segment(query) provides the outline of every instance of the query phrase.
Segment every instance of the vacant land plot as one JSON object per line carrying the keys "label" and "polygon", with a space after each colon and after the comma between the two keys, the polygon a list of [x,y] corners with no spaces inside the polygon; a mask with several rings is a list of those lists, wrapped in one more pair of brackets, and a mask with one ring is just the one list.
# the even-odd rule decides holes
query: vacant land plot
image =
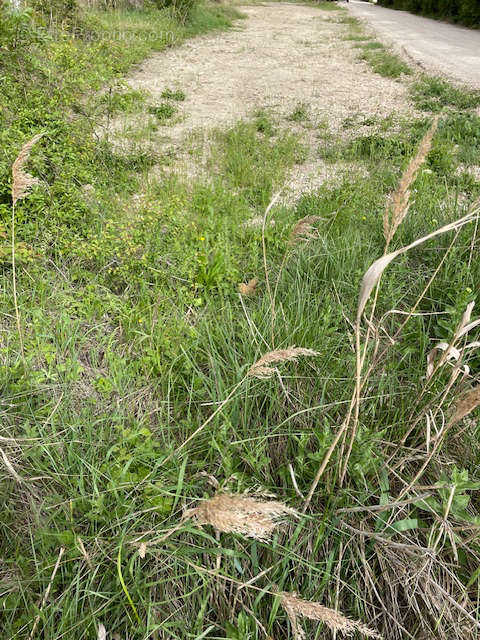
{"label": "vacant land plot", "polygon": [[[348,633],[374,638],[464,640],[479,636],[479,521],[478,343],[480,144],[479,94],[413,71],[333,2],[309,6],[278,3],[240,8],[198,5],[187,15],[151,9],[88,14],[87,28],[112,35],[120,25],[132,34],[129,50],[111,36],[97,43],[56,33],[46,41],[13,24],[2,73],[9,80],[0,101],[5,124],[1,134],[6,152],[1,162],[2,299],[0,475],[0,625],[6,638],[145,640],[152,638],[258,640],[268,638],[328,638]],[[145,39],[152,31],[175,34],[176,44]],[[11,176],[10,169],[23,145],[38,132],[44,135],[22,151]],[[15,50],[19,32],[25,49]]]}

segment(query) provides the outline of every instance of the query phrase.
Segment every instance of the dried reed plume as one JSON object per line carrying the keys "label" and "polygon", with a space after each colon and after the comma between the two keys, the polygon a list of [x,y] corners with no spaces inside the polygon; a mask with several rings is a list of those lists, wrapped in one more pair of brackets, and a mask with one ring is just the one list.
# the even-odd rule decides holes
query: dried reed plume
{"label": "dried reed plume", "polygon": [[297,222],[292,229],[290,236],[290,244],[303,241],[305,242],[316,237],[315,233],[313,233],[314,229],[314,224],[323,219],[319,216],[314,215],[310,216],[306,216],[297,221]]}
{"label": "dried reed plume", "polygon": [[8,471],[17,482],[21,484],[23,483],[23,479],[22,478],[17,472],[10,461],[5,452],[0,447],[0,455],[4,464]]}
{"label": "dried reed plume", "polygon": [[433,238],[450,231],[457,231],[465,225],[478,219],[480,211],[471,206],[470,211],[464,216],[416,240],[410,244],[395,251],[384,255],[380,258],[373,262],[362,278],[357,309],[357,322],[359,322],[371,293],[378,282],[387,266],[396,258],[409,250],[418,246]]}
{"label": "dried reed plume", "polygon": [[251,366],[247,373],[247,376],[265,379],[270,377],[278,370],[274,367],[267,366],[273,363],[278,363],[286,361],[297,361],[298,357],[303,356],[315,356],[320,354],[312,349],[291,346],[286,349],[282,349],[269,352],[265,354],[255,363]]}
{"label": "dried reed plume", "polygon": [[21,199],[25,197],[30,189],[33,185],[39,183],[38,179],[24,171],[24,167],[28,161],[32,147],[40,138],[44,134],[37,134],[23,146],[19,154],[12,165],[12,201],[11,234],[12,283],[13,297],[21,357],[25,365],[24,346],[21,324],[20,311],[18,306],[16,280],[15,230],[15,213],[16,203]]}
{"label": "dried reed plume", "polygon": [[296,640],[303,640],[306,636],[305,631],[299,626],[298,617],[304,617],[314,621],[319,621],[325,623],[332,632],[339,632],[344,635],[348,635],[352,634],[356,631],[367,637],[374,638],[381,640],[382,636],[377,632],[369,628],[361,622],[348,619],[340,613],[332,609],[323,606],[318,603],[302,599],[294,592],[289,593],[280,591],[279,595],[282,607],[285,609],[291,624],[293,635]]}
{"label": "dried reed plume", "polygon": [[454,425],[471,413],[474,409],[480,406],[480,385],[478,385],[459,398],[454,411],[449,421],[449,425]]}
{"label": "dried reed plume", "polygon": [[12,176],[13,180],[12,185],[12,196],[13,204],[15,205],[17,201],[24,198],[32,186],[39,184],[39,180],[23,170],[29,158],[31,150],[35,143],[42,137],[43,133],[35,135],[35,136],[23,146],[18,156],[12,166]]}
{"label": "dried reed plume", "polygon": [[417,176],[418,170],[425,160],[431,148],[432,140],[438,125],[438,115],[433,120],[431,127],[425,135],[421,142],[416,155],[410,162],[407,168],[403,174],[399,184],[392,196],[392,201],[390,206],[385,211],[383,222],[386,245],[388,247],[399,226],[405,218],[408,212],[410,204],[410,189]]}
{"label": "dried reed plume", "polygon": [[284,522],[287,515],[296,516],[295,510],[278,501],[266,501],[253,496],[224,493],[219,493],[212,498],[200,504],[196,507],[186,511],[185,517],[192,517],[199,525],[211,525],[218,531],[226,533],[237,533],[252,538],[265,541],[269,540],[275,527]]}
{"label": "dried reed plume", "polygon": [[251,296],[255,294],[258,283],[258,279],[255,277],[246,283],[239,283],[238,288],[241,295],[247,296]]}

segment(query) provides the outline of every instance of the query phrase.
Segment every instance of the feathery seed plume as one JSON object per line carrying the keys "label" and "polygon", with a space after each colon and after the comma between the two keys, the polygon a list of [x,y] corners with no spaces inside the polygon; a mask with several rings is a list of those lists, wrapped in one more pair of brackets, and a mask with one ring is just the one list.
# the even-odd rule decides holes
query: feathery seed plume
{"label": "feathery seed plume", "polygon": [[228,533],[237,533],[252,538],[265,541],[270,539],[274,529],[285,521],[286,516],[297,516],[295,510],[278,501],[268,501],[259,499],[253,496],[224,493],[219,493],[210,499],[203,502],[196,507],[187,511],[184,517],[192,517],[200,525],[211,525],[218,531]]}
{"label": "feathery seed plume", "polygon": [[383,220],[384,230],[384,235],[387,245],[390,243],[398,228],[407,215],[410,204],[410,188],[416,178],[419,169],[425,160],[431,148],[432,140],[438,125],[438,115],[433,120],[431,127],[425,135],[421,142],[416,155],[410,162],[403,174],[399,184],[392,196],[391,205],[386,209]]}
{"label": "feathery seed plume", "polygon": [[313,233],[314,229],[314,224],[323,219],[319,216],[314,215],[310,216],[306,216],[297,221],[297,222],[292,229],[290,236],[290,243],[292,244],[296,242],[304,241],[305,242],[316,237],[317,236]]}
{"label": "feathery seed plume", "polygon": [[299,624],[298,617],[304,617],[314,621],[319,621],[325,623],[330,630],[339,632],[344,635],[349,635],[357,631],[367,637],[374,638],[382,640],[382,636],[377,632],[369,628],[361,622],[348,619],[340,613],[332,609],[323,606],[318,603],[302,599],[294,592],[280,592],[279,595],[282,607],[285,609],[291,624],[293,635],[296,640],[304,640],[306,636],[305,632]]}
{"label": "feathery seed plume", "polygon": [[245,296],[251,296],[255,294],[258,283],[258,278],[254,277],[246,283],[239,283],[238,288],[240,293]]}
{"label": "feathery seed plume", "polygon": [[299,347],[291,346],[286,349],[282,349],[269,352],[265,354],[255,363],[250,367],[247,373],[247,376],[260,378],[269,378],[277,371],[276,367],[268,366],[273,363],[278,363],[286,361],[297,361],[298,357],[303,356],[317,356],[319,353],[311,349]]}
{"label": "feathery seed plume", "polygon": [[454,411],[449,421],[450,425],[456,424],[469,414],[480,405],[480,385],[478,385],[464,394],[457,403]]}
{"label": "feathery seed plume", "polygon": [[23,146],[12,166],[12,196],[13,204],[15,205],[17,201],[25,197],[32,186],[39,183],[39,180],[28,173],[24,171],[24,167],[28,161],[32,147],[42,137],[43,133],[35,135],[35,136]]}

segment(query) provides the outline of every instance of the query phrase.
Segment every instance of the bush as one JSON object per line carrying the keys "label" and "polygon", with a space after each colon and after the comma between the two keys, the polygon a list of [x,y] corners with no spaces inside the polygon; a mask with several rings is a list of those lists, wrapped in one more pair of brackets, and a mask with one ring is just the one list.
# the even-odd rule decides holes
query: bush
{"label": "bush", "polygon": [[405,10],[427,16],[456,22],[473,27],[480,28],[480,3],[476,0],[379,0],[380,5],[397,9]]}
{"label": "bush", "polygon": [[3,50],[1,55],[5,56],[6,52],[11,52],[25,48],[38,41],[38,31],[32,21],[32,15],[30,10],[18,11],[14,11],[9,5],[0,3],[0,48]]}
{"label": "bush", "polygon": [[193,10],[197,3],[197,0],[153,0],[156,7],[161,8],[170,8],[174,11],[176,18],[180,20],[180,22],[185,23],[189,18]]}
{"label": "bush", "polygon": [[78,14],[78,7],[77,0],[30,0],[30,4],[35,11],[43,15],[46,19],[51,20],[69,23],[75,20]]}

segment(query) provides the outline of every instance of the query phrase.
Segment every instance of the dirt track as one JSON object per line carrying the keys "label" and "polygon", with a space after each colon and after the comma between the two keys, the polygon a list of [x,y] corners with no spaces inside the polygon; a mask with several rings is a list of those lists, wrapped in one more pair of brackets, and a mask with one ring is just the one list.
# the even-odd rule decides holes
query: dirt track
{"label": "dirt track", "polygon": [[374,74],[362,63],[356,61],[357,51],[342,38],[347,32],[346,25],[337,22],[343,14],[337,11],[325,11],[295,4],[275,4],[271,5],[243,7],[242,11],[249,17],[239,23],[239,30],[198,38],[149,58],[128,80],[133,88],[148,90],[157,99],[166,86],[178,86],[186,92],[186,100],[182,107],[186,116],[185,121],[168,130],[171,136],[190,128],[215,126],[234,121],[256,107],[263,106],[282,112],[287,112],[300,102],[308,103],[318,115],[327,117],[330,125],[336,127],[345,117],[358,112],[386,115],[394,109],[406,109],[406,88],[401,84]]}
{"label": "dirt track", "polygon": [[420,66],[430,72],[444,75],[457,82],[480,88],[480,31],[466,28],[414,15],[407,12],[389,9],[368,3],[353,0],[347,6],[354,16],[364,19],[380,37]]}
{"label": "dirt track", "polygon": [[[400,82],[376,75],[365,63],[359,61],[355,43],[345,40],[350,28],[341,21],[347,14],[342,11],[327,10],[295,4],[276,3],[269,5],[241,7],[246,19],[238,22],[235,30],[194,39],[151,57],[132,73],[127,81],[132,88],[148,90],[154,103],[161,101],[161,93],[167,87],[180,89],[186,93],[186,101],[179,103],[180,117],[173,125],[160,127],[157,137],[158,144],[174,146],[177,156],[175,171],[181,163],[185,137],[192,131],[201,131],[200,139],[208,140],[208,131],[215,127],[228,125],[262,107],[268,108],[279,117],[285,117],[300,103],[306,103],[311,117],[308,126],[301,131],[313,150],[319,124],[333,132],[340,130],[346,118],[385,117],[394,112],[398,115],[412,111],[407,99],[407,87]],[[335,173],[350,168],[326,166],[313,155],[291,178],[294,191],[307,190]],[[184,172],[191,175],[197,173],[191,155],[183,158]],[[136,115],[129,122],[141,120]]]}

